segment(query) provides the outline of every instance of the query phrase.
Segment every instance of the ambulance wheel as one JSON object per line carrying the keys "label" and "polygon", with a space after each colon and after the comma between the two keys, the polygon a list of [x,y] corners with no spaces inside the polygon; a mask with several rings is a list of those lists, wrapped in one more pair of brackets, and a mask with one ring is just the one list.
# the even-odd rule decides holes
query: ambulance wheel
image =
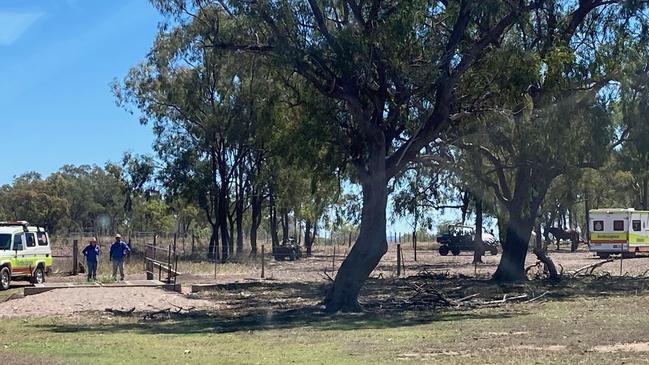
{"label": "ambulance wheel", "polygon": [[610,257],[610,253],[597,253],[598,256],[603,259],[608,259]]}
{"label": "ambulance wheel", "polygon": [[40,266],[38,267],[37,267],[32,276],[31,281],[32,284],[41,284],[45,282],[45,275],[42,267]]}
{"label": "ambulance wheel", "polygon": [[440,255],[444,256],[448,255],[449,251],[449,248],[446,246],[441,246],[439,249],[439,251]]}
{"label": "ambulance wheel", "polygon": [[10,286],[11,278],[10,270],[6,267],[3,267],[0,271],[0,290],[8,290]]}
{"label": "ambulance wheel", "polygon": [[460,249],[456,248],[455,248],[451,250],[451,252],[454,256],[458,256],[460,253]]}

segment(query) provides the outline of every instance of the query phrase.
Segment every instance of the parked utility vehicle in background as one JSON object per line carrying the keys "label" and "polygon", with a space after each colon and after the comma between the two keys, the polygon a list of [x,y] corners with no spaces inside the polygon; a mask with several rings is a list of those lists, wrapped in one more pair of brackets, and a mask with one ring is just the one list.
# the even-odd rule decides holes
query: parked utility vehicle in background
{"label": "parked utility vehicle in background", "polygon": [[302,257],[302,251],[301,246],[297,243],[293,237],[289,237],[285,242],[280,242],[280,244],[274,248],[273,255],[276,261],[285,260],[287,257],[291,262]]}
{"label": "parked utility vehicle in background", "polygon": [[12,280],[28,280],[34,283],[43,283],[45,280],[45,274],[49,272],[53,261],[52,257],[49,237],[46,231],[42,227],[32,226],[26,221],[16,221],[12,222],[0,222],[0,290],[8,290]]}
{"label": "parked utility vehicle in background", "polygon": [[[475,228],[470,226],[458,225],[449,225],[446,231],[436,238],[436,241],[440,244],[439,251],[440,255],[445,256],[450,252],[455,256],[459,255],[461,251],[475,251]],[[483,252],[489,252],[493,255],[498,254],[498,242],[495,237],[491,234],[483,232]]]}
{"label": "parked utility vehicle in background", "polygon": [[649,211],[637,211],[632,208],[626,209],[597,209],[589,211],[589,238],[588,242],[590,251],[595,253],[602,258],[607,258],[612,254],[619,254],[629,257],[642,252],[649,253]]}

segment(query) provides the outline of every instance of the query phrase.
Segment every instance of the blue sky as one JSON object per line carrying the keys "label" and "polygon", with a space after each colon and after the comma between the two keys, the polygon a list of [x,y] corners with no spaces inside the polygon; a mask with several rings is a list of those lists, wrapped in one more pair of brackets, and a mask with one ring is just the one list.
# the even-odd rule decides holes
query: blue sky
{"label": "blue sky", "polygon": [[[131,67],[143,60],[152,45],[161,17],[147,0],[0,0],[0,136],[4,152],[0,161],[0,186],[12,182],[14,177],[28,171],[35,171],[47,176],[65,164],[103,164],[108,161],[118,162],[124,152],[150,153],[153,136],[151,129],[140,125],[136,117],[117,107],[109,85],[114,78],[123,78]],[[388,225],[388,231],[406,232],[411,229],[403,219]],[[447,212],[440,219],[457,219],[458,213]]]}
{"label": "blue sky", "polygon": [[47,175],[65,164],[102,164],[108,161],[118,161],[125,150],[141,153],[150,153],[153,136],[150,128],[139,125],[137,118],[116,106],[109,84],[116,77],[121,79],[132,66],[143,60],[153,42],[161,17],[147,0],[94,1],[84,0],[0,0],[0,136],[4,152],[0,162],[0,185],[10,183],[15,176],[27,171],[35,171]]}

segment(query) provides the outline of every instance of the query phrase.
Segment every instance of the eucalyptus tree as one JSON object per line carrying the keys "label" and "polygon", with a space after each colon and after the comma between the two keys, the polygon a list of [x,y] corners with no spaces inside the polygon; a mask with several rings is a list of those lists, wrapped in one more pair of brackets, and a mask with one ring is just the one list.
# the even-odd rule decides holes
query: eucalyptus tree
{"label": "eucalyptus tree", "polygon": [[645,210],[649,210],[649,146],[647,142],[649,138],[649,62],[647,58],[649,54],[649,46],[645,43],[646,33],[642,39],[632,48],[635,57],[628,65],[626,69],[626,77],[622,80],[616,110],[621,124],[626,132],[626,139],[616,154],[616,158],[619,168],[630,173],[633,179],[633,183],[630,187],[637,197],[633,206]]}
{"label": "eucalyptus tree", "polygon": [[607,96],[616,86],[612,81],[618,80],[628,58],[624,51],[630,35],[642,30],[637,26],[644,23],[644,2],[580,1],[574,10],[564,6],[552,7],[550,2],[532,17],[533,21],[516,28],[505,37],[499,50],[491,53],[482,65],[483,70],[492,70],[491,76],[478,72],[467,87],[488,94],[496,94],[476,118],[484,123],[473,137],[464,138],[472,142],[458,145],[481,152],[489,163],[491,172],[484,182],[490,186],[505,208],[507,223],[502,258],[493,279],[503,281],[517,281],[525,278],[524,263],[531,231],[549,187],[555,178],[577,168],[601,166],[606,162],[611,151],[619,142]]}
{"label": "eucalyptus tree", "polygon": [[[561,39],[568,41],[590,12],[604,6],[611,6],[618,1],[587,0],[571,3],[548,1],[444,1],[422,0],[394,1],[318,0],[287,0],[271,2],[256,0],[207,1],[154,0],[153,4],[183,27],[201,23],[213,25],[211,34],[193,45],[206,49],[218,49],[239,55],[252,54],[264,56],[281,70],[294,72],[322,95],[336,102],[347,118],[338,118],[340,131],[347,137],[333,141],[345,151],[346,158],[354,168],[354,178],[363,188],[363,209],[359,235],[356,244],[342,265],[325,301],[328,310],[359,310],[357,299],[361,286],[387,250],[385,235],[388,182],[422,154],[425,146],[438,137],[450,124],[471,113],[478,98],[475,93],[461,94],[457,84],[478,71],[487,77],[490,72],[476,67],[494,50],[500,47],[504,36],[515,26],[525,28],[531,25],[549,29]],[[536,42],[553,45],[553,37],[545,37]],[[511,250],[507,248],[503,266],[509,266]],[[502,268],[497,276],[508,280],[512,275],[502,275]]]}
{"label": "eucalyptus tree", "polygon": [[43,178],[39,173],[33,172],[28,172],[16,177],[11,185],[4,185],[0,191],[0,199],[4,212],[7,216],[0,219],[15,220],[26,220],[32,223],[45,227],[51,232],[56,232],[62,228],[67,227],[69,220],[70,203],[63,197],[58,194],[62,181],[60,178],[48,180]]}
{"label": "eucalyptus tree", "polygon": [[[121,84],[115,82],[114,89],[119,104],[126,107],[133,105],[142,113],[141,123],[152,123],[156,138],[154,149],[164,165],[159,176],[168,192],[196,203],[202,210],[212,229],[209,248],[210,255],[215,257],[219,239],[221,244],[220,259],[224,262],[231,252],[231,231],[228,220],[230,214],[232,195],[235,196],[234,214],[236,218],[239,247],[243,241],[244,196],[248,178],[253,176],[245,166],[251,155],[259,156],[258,147],[263,144],[253,140],[268,134],[259,128],[257,123],[268,123],[272,115],[267,109],[272,109],[272,87],[253,57],[228,55],[216,49],[197,47],[197,43],[204,42],[209,36],[212,24],[195,23],[190,26],[161,30],[146,61],[132,69]],[[263,93],[262,97],[257,98],[250,95],[257,92]],[[257,73],[262,74],[263,83],[258,83]],[[257,166],[264,161],[253,161],[252,166]]]}

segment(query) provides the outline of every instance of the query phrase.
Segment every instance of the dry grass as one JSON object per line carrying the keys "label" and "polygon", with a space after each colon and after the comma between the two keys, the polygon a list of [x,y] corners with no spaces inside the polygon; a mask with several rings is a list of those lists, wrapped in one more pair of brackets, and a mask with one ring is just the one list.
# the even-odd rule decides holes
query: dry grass
{"label": "dry grass", "polygon": [[[181,315],[160,321],[144,321],[139,314],[132,317],[115,317],[97,313],[76,317],[3,321],[0,331],[0,341],[12,358],[42,359],[48,355],[65,363],[124,364],[172,363],[267,364],[502,364],[612,364],[649,362],[649,317],[641,315],[642,306],[649,298],[647,279],[586,278],[559,284],[536,282],[523,286],[500,286],[467,278],[439,276],[422,278],[371,280],[363,294],[368,313],[327,315],[318,304],[324,286],[311,283],[289,283],[267,282],[229,284],[198,296],[213,303],[219,311]],[[414,284],[427,283],[448,298],[458,298],[468,293],[478,293],[485,298],[499,298],[504,293],[552,290],[554,294],[532,303],[510,304],[489,308],[430,308],[425,310],[402,304],[412,293]],[[126,337],[129,345],[115,350],[115,344],[123,342]]]}

